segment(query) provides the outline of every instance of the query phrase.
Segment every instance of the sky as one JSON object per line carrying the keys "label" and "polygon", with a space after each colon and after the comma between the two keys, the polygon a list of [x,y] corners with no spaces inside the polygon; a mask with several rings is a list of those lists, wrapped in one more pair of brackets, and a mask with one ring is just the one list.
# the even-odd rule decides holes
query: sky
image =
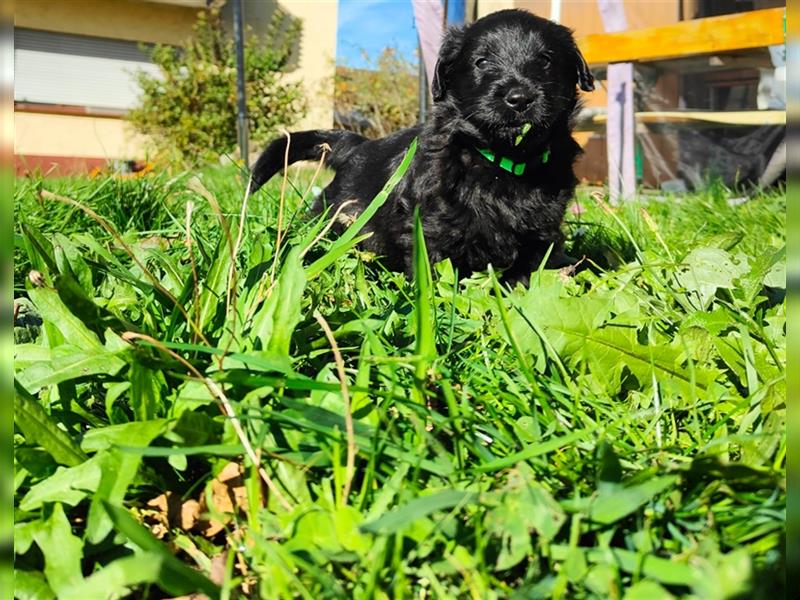
{"label": "sky", "polygon": [[388,46],[394,46],[404,58],[417,62],[417,37],[411,0],[340,0],[338,8],[338,29],[336,59],[337,64],[362,68],[368,66],[361,57],[362,49],[367,51],[370,57],[377,58],[381,50]]}

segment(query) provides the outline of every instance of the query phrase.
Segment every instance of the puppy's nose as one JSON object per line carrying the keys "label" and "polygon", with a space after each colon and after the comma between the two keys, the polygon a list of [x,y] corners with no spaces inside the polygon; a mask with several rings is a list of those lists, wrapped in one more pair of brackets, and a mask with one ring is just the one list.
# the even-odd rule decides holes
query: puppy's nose
{"label": "puppy's nose", "polygon": [[505,103],[512,109],[520,112],[524,110],[532,103],[533,99],[532,94],[526,92],[524,89],[517,87],[508,91],[504,98]]}

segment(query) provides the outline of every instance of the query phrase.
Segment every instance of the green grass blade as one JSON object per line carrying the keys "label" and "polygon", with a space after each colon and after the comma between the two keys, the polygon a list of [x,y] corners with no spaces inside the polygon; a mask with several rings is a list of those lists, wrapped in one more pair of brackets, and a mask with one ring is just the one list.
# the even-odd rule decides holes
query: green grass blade
{"label": "green grass blade", "polygon": [[[233,361],[251,369],[297,376],[292,369],[291,363],[286,357],[276,356],[270,356],[266,353],[254,354],[247,354],[232,352],[226,353],[223,347],[211,347],[200,344],[161,341],[160,344],[170,349],[216,356],[225,355],[229,365]],[[159,347],[145,340],[137,340],[138,345],[157,348]]]}
{"label": "green grass blade", "polygon": [[533,444],[523,450],[503,458],[492,461],[475,467],[474,471],[480,473],[486,473],[496,471],[510,467],[521,461],[525,461],[538,456],[544,455],[570,445],[577,441],[587,438],[594,432],[588,428],[559,437],[554,438],[547,441]]}
{"label": "green grass blade", "polygon": [[416,137],[411,143],[403,159],[398,167],[381,190],[353,223],[349,226],[329,249],[327,253],[307,267],[306,272],[308,279],[313,279],[336,259],[331,257],[341,255],[340,249],[349,244],[386,201],[388,197],[405,174],[413,159],[417,148],[417,142]]}
{"label": "green grass blade", "polygon": [[361,242],[371,237],[372,233],[367,233],[354,238],[345,244],[337,244],[326,252],[326,254],[319,258],[306,268],[306,275],[309,280],[313,279],[338,260]]}
{"label": "green grass blade", "polygon": [[432,292],[433,285],[432,276],[418,205],[414,210],[414,237],[413,256],[415,291],[416,347],[415,386],[417,402],[424,403],[425,385],[429,370],[436,356],[434,312]]}

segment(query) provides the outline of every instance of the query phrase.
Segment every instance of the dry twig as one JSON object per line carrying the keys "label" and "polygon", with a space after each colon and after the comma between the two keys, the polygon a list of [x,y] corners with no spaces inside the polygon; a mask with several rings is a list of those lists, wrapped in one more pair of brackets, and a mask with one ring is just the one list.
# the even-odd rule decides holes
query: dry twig
{"label": "dry twig", "polygon": [[121,337],[128,342],[135,339],[141,339],[151,344],[171,356],[185,366],[193,375],[197,379],[204,384],[214,397],[218,400],[223,414],[229,418],[236,434],[240,441],[249,459],[258,470],[259,474],[269,489],[275,496],[281,505],[287,510],[291,510],[292,506],[261,465],[255,451],[250,443],[242,426],[230,402],[222,389],[213,379],[203,376],[191,363],[156,339],[144,334],[127,331]]}

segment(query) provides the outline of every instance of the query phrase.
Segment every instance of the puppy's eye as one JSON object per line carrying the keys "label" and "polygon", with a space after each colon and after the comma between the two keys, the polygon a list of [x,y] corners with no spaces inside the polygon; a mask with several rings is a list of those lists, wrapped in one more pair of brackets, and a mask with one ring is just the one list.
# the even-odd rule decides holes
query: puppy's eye
{"label": "puppy's eye", "polygon": [[552,63],[552,55],[545,53],[543,54],[542,54],[538,57],[538,61],[541,65],[545,67],[549,67]]}
{"label": "puppy's eye", "polygon": [[489,62],[486,58],[480,57],[482,58],[478,58],[475,62],[475,66],[479,69],[484,69],[489,66]]}

